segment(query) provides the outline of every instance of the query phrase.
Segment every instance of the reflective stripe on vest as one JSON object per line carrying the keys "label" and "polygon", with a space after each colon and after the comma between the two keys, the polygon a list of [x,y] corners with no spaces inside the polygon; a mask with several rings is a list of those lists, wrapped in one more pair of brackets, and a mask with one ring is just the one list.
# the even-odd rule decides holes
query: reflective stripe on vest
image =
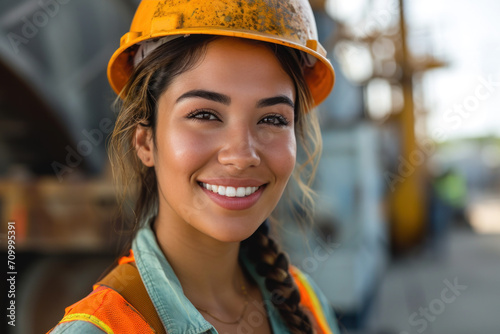
{"label": "reflective stripe on vest", "polygon": [[64,323],[78,320],[90,322],[107,334],[115,334],[134,332],[132,333],[150,334],[155,333],[143,317],[139,314],[135,308],[131,305],[117,292],[107,287],[103,286],[95,285],[93,292],[83,299],[65,309],[65,314],[60,323]]}
{"label": "reflective stripe on vest", "polygon": [[304,274],[300,270],[293,266],[290,266],[290,272],[299,290],[301,298],[300,304],[305,308],[309,310],[314,318],[313,320],[317,323],[316,329],[320,332],[317,334],[334,334],[328,324],[324,311],[318,298],[316,294]]}

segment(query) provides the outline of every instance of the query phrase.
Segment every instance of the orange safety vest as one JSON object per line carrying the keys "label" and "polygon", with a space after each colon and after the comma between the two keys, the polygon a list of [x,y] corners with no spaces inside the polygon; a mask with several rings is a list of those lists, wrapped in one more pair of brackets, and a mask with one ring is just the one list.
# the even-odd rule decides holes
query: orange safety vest
{"label": "orange safety vest", "polygon": [[[166,333],[150,299],[145,297],[139,300],[137,296],[141,297],[147,294],[134,263],[134,258],[131,250],[130,256],[120,258],[118,267],[125,269],[120,275],[124,275],[125,281],[121,278],[112,272],[101,281],[95,284],[91,293],[86,297],[65,309],[65,315],[59,323],[63,323],[80,320],[92,323],[107,334],[132,332],[143,334]],[[301,304],[312,321],[317,334],[334,334],[329,326],[317,295],[302,272],[296,268],[292,266],[290,272],[300,292],[301,298]],[[129,291],[134,290],[130,295],[125,292],[125,286]],[[120,280],[127,282],[120,285]],[[124,298],[124,292],[129,301]],[[128,302],[133,298],[133,303]],[[139,279],[130,279],[134,277]]]}

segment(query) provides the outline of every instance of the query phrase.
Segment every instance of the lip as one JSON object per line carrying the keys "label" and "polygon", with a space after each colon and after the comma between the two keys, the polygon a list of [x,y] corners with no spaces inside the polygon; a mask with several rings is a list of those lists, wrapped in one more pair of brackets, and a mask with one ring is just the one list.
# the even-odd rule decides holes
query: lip
{"label": "lip", "polygon": [[[254,185],[249,185],[249,183],[245,183],[245,185],[241,184],[239,187],[248,186],[259,186],[260,188],[255,192],[248,196],[242,197],[229,197],[217,194],[205,188],[200,184],[199,185],[200,187],[214,203],[225,209],[230,210],[243,210],[248,209],[254,205],[258,201],[266,187],[266,184]],[[237,184],[233,182],[226,185],[222,183],[216,183],[212,180],[213,184],[225,186],[234,186]],[[203,181],[205,183],[211,183]]]}

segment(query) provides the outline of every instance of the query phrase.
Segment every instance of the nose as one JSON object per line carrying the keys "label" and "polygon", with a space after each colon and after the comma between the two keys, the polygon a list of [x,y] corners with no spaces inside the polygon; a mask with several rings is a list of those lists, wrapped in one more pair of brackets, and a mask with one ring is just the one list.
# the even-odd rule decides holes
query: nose
{"label": "nose", "polygon": [[224,142],[218,154],[218,161],[223,165],[232,167],[238,170],[243,170],[250,167],[255,167],[260,164],[261,160],[258,148],[258,141],[252,131],[246,127],[241,126],[228,131],[224,138],[223,137]]}

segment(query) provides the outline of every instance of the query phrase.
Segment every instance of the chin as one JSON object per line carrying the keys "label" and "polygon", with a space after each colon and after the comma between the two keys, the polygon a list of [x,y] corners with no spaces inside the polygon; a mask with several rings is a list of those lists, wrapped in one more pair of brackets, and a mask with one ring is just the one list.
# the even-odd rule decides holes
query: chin
{"label": "chin", "polygon": [[224,223],[219,222],[210,226],[207,226],[207,228],[203,233],[218,241],[223,242],[229,243],[240,242],[250,237],[258,228],[261,224],[253,224],[246,222],[238,222],[233,219],[229,219],[229,221]]}

